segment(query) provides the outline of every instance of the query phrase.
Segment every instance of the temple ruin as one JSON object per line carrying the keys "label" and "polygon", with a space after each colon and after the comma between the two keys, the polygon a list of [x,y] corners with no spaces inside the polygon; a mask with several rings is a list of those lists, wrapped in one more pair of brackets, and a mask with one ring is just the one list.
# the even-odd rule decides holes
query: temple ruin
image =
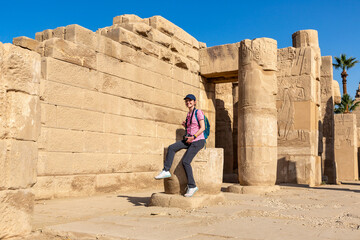
{"label": "temple ruin", "polygon": [[[35,200],[133,191],[151,188],[165,189],[165,194],[179,195],[183,187],[183,175],[180,170],[177,179],[163,182],[154,180],[154,176],[162,167],[166,147],[183,136],[184,130],[181,124],[187,113],[182,99],[188,92],[198,97],[197,108],[202,109],[210,121],[211,131],[206,147],[193,162],[195,176],[206,195],[220,194],[222,180],[235,183],[228,190],[241,193],[274,191],[279,183],[291,183],[315,186],[323,182],[334,183],[343,180],[357,180],[359,176],[358,165],[358,139],[357,122],[360,118],[357,114],[341,114],[334,116],[334,103],[340,100],[339,85],[333,78],[332,56],[321,56],[317,30],[302,30],[292,34],[293,46],[278,50],[275,39],[262,38],[208,48],[179,27],[160,16],[141,19],[133,14],[114,17],[112,26],[102,28],[94,32],[76,24],[36,33],[35,38],[19,37],[14,39],[12,44],[0,44],[0,169],[2,173],[0,180],[0,239],[29,234],[31,230],[31,215]],[[177,155],[175,162],[180,162],[181,156]]]}

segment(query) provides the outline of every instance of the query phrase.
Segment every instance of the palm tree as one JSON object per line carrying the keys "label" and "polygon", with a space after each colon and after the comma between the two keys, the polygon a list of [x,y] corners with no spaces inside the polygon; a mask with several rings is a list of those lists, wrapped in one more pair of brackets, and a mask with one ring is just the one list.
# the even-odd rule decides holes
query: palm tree
{"label": "palm tree", "polygon": [[337,104],[336,103],[336,107],[334,111],[336,113],[347,113],[351,112],[357,108],[360,103],[360,102],[356,102],[355,103],[356,99],[352,99],[348,94],[344,94],[341,100],[341,103]]}
{"label": "palm tree", "polygon": [[341,74],[343,87],[343,95],[347,94],[346,82],[346,78],[348,75],[346,71],[347,70],[350,68],[354,67],[355,64],[359,62],[354,57],[346,58],[346,54],[341,54],[340,58],[336,57],[334,57],[336,61],[337,62],[332,65],[336,68],[334,69],[338,69],[340,68],[343,70]]}

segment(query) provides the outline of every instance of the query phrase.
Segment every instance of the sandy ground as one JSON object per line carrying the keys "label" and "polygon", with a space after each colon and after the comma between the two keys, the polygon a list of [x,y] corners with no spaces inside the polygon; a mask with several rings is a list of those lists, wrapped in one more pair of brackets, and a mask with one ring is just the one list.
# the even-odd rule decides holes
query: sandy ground
{"label": "sandy ground", "polygon": [[34,234],[28,239],[63,239],[110,240],[117,239],[150,240],[173,240],[216,240],[239,239],[244,240],[267,239],[309,239],[313,240],[322,239],[360,239],[360,182],[353,182],[340,185],[325,185],[314,188],[309,188],[305,186],[291,185],[282,186],[280,191],[264,195],[243,195],[231,193],[225,193],[226,201],[219,205],[193,210],[183,210],[175,208],[147,207],[151,194],[157,190],[137,193],[117,194],[83,198],[61,199],[36,202],[34,218]]}

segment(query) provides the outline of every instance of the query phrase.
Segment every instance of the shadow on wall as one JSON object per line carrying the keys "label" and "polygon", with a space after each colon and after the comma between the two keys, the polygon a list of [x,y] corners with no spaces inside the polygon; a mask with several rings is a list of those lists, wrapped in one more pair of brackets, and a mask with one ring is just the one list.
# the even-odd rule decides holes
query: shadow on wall
{"label": "shadow on wall", "polygon": [[296,162],[290,160],[289,157],[290,156],[279,157],[277,164],[277,173],[276,182],[277,184],[284,183],[298,183],[297,180]]}
{"label": "shadow on wall", "polygon": [[233,147],[233,141],[232,120],[230,117],[229,112],[226,110],[224,101],[220,99],[216,99],[216,122],[215,131],[216,129],[215,138],[215,148],[224,148],[224,166],[223,170],[224,176],[227,174],[233,174],[233,163],[234,159],[233,152],[234,154]]}

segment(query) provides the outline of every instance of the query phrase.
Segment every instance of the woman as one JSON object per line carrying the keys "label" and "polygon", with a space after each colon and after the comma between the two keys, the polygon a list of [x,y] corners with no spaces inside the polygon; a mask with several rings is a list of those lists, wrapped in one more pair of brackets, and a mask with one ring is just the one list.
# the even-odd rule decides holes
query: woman
{"label": "woman", "polygon": [[[189,94],[184,98],[186,107],[188,107],[189,111],[187,115],[186,121],[184,121],[182,125],[186,128],[186,134],[183,140],[177,142],[169,146],[163,170],[154,178],[158,180],[171,177],[170,170],[174,157],[176,152],[182,149],[187,149],[184,155],[182,162],[184,168],[187,176],[188,182],[187,193],[183,196],[187,197],[191,197],[199,190],[195,183],[192,170],[191,163],[196,154],[204,147],[205,143],[204,132],[205,128],[204,115],[202,111],[195,108],[196,104],[196,98],[193,94]],[[195,118],[195,111],[197,116]]]}

